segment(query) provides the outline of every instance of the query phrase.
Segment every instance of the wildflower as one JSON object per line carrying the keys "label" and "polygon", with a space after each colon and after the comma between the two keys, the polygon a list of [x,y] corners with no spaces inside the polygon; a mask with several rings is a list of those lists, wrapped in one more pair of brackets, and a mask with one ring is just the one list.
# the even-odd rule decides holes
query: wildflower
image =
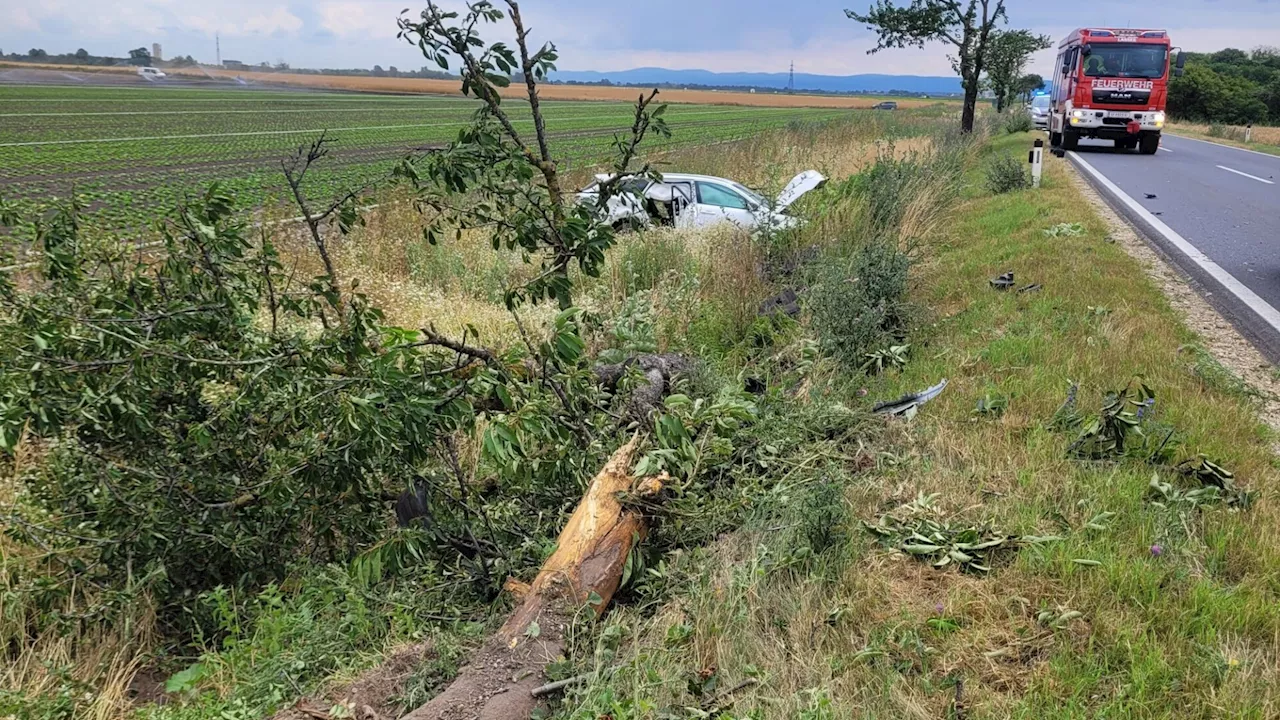
{"label": "wildflower", "polygon": [[1161,545],[1157,544],[1153,544],[1150,548],[1150,552],[1153,557],[1159,557],[1164,553],[1164,549]]}

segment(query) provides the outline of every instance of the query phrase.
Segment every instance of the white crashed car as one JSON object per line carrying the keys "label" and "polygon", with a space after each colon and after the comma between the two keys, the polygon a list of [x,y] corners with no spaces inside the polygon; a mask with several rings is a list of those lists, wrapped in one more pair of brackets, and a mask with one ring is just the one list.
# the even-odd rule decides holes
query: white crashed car
{"label": "white crashed car", "polygon": [[[806,193],[822,186],[827,179],[816,171],[810,170],[799,174],[788,183],[778,195],[772,205],[763,197],[737,182],[720,177],[677,173],[663,173],[660,183],[644,177],[628,178],[621,183],[620,193],[610,198],[606,204],[608,212],[607,221],[617,228],[660,225],[680,227],[704,227],[730,222],[750,230],[765,228],[784,229],[799,226],[800,219],[786,213],[787,208]],[[599,184],[608,180],[610,175],[597,175],[596,182],[579,192],[578,202],[595,203]]]}

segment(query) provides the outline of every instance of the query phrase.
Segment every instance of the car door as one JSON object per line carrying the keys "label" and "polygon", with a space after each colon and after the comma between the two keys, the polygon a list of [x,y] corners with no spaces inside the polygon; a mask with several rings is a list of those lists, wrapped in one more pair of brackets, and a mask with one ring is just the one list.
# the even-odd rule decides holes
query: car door
{"label": "car door", "polygon": [[751,203],[744,196],[723,184],[699,180],[696,184],[697,192],[697,204],[691,208],[695,213],[692,223],[698,227],[705,227],[725,222],[732,222],[744,228],[752,228],[756,225],[757,217],[751,209]]}

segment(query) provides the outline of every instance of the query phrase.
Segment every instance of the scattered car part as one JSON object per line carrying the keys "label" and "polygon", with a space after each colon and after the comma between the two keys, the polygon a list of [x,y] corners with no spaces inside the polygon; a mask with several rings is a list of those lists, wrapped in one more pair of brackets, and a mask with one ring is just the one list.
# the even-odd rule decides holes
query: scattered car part
{"label": "scattered car part", "polygon": [[873,408],[873,413],[897,416],[903,416],[909,418],[914,416],[919,406],[937,397],[945,389],[948,381],[944,378],[938,384],[920,392],[905,395],[896,400],[878,403]]}
{"label": "scattered car part", "polygon": [[1015,284],[1013,271],[1009,271],[989,281],[990,284],[994,289],[1003,291],[1013,287]]}

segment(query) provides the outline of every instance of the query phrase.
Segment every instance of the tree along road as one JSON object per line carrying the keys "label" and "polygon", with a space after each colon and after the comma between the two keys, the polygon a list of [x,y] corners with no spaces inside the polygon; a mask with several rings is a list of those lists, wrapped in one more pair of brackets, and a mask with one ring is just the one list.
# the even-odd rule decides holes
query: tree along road
{"label": "tree along road", "polygon": [[1150,157],[1113,149],[1109,144],[1082,141],[1079,150],[1067,155],[1104,197],[1198,285],[1203,294],[1273,362],[1280,362],[1280,247],[1280,157],[1166,134],[1156,155]]}

